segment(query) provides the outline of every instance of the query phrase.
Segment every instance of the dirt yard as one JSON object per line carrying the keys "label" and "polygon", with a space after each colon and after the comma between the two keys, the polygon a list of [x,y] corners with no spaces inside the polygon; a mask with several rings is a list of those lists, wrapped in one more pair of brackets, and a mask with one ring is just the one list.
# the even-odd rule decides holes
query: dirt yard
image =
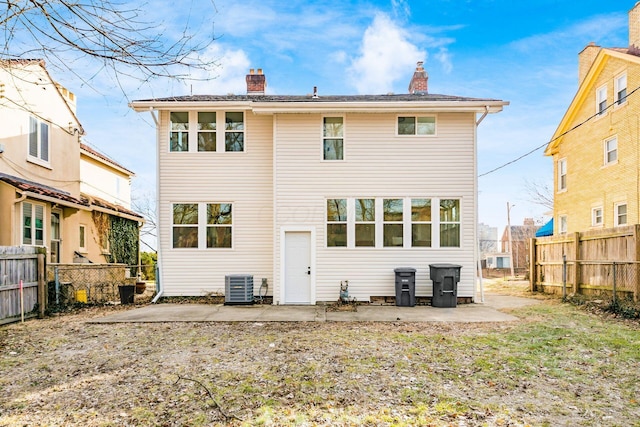
{"label": "dirt yard", "polygon": [[637,324],[599,316],[551,299],[541,304],[511,312],[522,320],[501,324],[384,323],[190,323],[144,324],[89,324],[85,321],[123,307],[88,308],[75,313],[0,327],[0,426],[208,426],[212,425],[387,426],[640,426],[640,330]]}

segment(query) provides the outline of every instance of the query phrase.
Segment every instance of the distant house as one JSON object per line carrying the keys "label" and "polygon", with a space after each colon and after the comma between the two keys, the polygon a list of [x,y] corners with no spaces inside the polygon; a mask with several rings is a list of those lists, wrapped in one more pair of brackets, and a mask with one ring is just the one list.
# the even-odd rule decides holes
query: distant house
{"label": "distant house", "polygon": [[[114,261],[127,262],[110,250],[111,227],[116,223],[125,222],[136,235],[132,241],[137,243],[137,228],[144,218],[130,210],[129,180],[133,174],[106,157],[80,143],[84,130],[76,115],[76,99],[74,94],[54,81],[48,73],[43,60],[0,60],[0,67],[0,220],[0,246],[38,246],[47,248],[48,263],[71,263],[81,259],[99,263]],[[122,179],[121,194],[102,188],[106,183]],[[105,169],[104,173],[93,172],[86,164],[92,164],[94,169]],[[127,249],[132,253],[138,252],[135,247]],[[120,194],[122,198],[111,197]]]}
{"label": "distant house", "polygon": [[[505,254],[512,252],[513,262],[514,269],[521,269],[528,268],[529,264],[530,239],[534,238],[540,226],[536,225],[532,218],[525,218],[522,225],[513,225],[510,227],[511,231],[511,240],[512,246],[509,245],[509,227],[506,226],[501,238],[501,251]],[[510,268],[510,264],[506,267]]]}
{"label": "distant house", "polygon": [[554,235],[636,224],[640,222],[639,211],[640,175],[638,171],[638,117],[640,113],[640,94],[635,93],[640,86],[640,4],[636,4],[629,12],[629,46],[624,48],[604,48],[591,43],[579,53],[579,70],[578,89],[544,154],[553,158],[554,168]]}
{"label": "distant house", "polygon": [[341,282],[349,280],[348,295],[360,301],[395,295],[394,268],[416,267],[416,296],[432,296],[429,263],[454,263],[462,266],[457,297],[473,297],[477,259],[477,198],[476,129],[486,114],[499,112],[508,103],[501,100],[430,94],[427,89],[427,74],[420,62],[414,73],[407,94],[327,96],[315,93],[303,96],[266,94],[266,75],[253,70],[246,76],[247,95],[195,95],[133,101],[130,106],[138,112],[152,112],[158,124],[158,231],[161,295],[199,295],[225,291],[225,276],[242,274],[254,276],[254,293],[264,279],[275,304],[311,304],[339,299]]}

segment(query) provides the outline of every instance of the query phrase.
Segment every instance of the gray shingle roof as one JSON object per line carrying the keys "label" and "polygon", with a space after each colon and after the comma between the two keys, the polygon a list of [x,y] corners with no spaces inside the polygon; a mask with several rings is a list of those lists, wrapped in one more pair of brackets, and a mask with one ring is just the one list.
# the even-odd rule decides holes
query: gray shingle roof
{"label": "gray shingle roof", "polygon": [[136,102],[213,102],[236,101],[273,102],[307,102],[312,103],[335,102],[409,102],[414,101],[419,102],[432,101],[430,102],[457,101],[461,102],[482,101],[501,101],[496,99],[463,97],[447,95],[422,93],[416,93],[414,94],[361,95],[332,95],[313,97],[313,95],[192,95],[161,98],[144,99],[133,101]]}

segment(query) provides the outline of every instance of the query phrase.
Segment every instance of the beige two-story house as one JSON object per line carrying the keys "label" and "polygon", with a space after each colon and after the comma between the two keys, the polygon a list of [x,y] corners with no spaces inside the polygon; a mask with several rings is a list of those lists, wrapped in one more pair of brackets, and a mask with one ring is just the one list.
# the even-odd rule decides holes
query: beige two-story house
{"label": "beige two-story house", "polygon": [[394,270],[403,267],[415,268],[415,295],[431,297],[430,263],[452,263],[462,267],[457,297],[473,298],[477,256],[477,199],[476,128],[488,113],[500,112],[507,103],[501,100],[429,94],[427,84],[427,73],[419,62],[406,94],[329,96],[325,95],[271,95],[266,92],[266,78],[261,70],[247,74],[247,95],[196,95],[134,101],[130,104],[137,112],[151,112],[158,123],[158,220],[161,296],[194,295],[225,292],[225,276],[253,275],[255,293],[260,283],[267,282],[275,304],[312,304],[339,299],[341,283],[348,282],[349,297],[362,301],[395,294]]}

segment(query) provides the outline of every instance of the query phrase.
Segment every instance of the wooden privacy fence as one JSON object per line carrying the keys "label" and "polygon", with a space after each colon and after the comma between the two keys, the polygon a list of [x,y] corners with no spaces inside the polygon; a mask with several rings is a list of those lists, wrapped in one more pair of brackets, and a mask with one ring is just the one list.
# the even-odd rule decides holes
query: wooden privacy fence
{"label": "wooden privacy fence", "polygon": [[530,282],[531,290],[558,294],[567,292],[586,295],[610,295],[614,297],[632,297],[635,302],[640,299],[640,225],[620,227],[532,239],[530,248]]}
{"label": "wooden privacy fence", "polygon": [[46,304],[45,279],[45,248],[27,247],[8,247],[0,246],[0,324],[21,320],[25,314],[29,317],[35,315],[34,310],[37,306],[40,317],[44,316]]}

